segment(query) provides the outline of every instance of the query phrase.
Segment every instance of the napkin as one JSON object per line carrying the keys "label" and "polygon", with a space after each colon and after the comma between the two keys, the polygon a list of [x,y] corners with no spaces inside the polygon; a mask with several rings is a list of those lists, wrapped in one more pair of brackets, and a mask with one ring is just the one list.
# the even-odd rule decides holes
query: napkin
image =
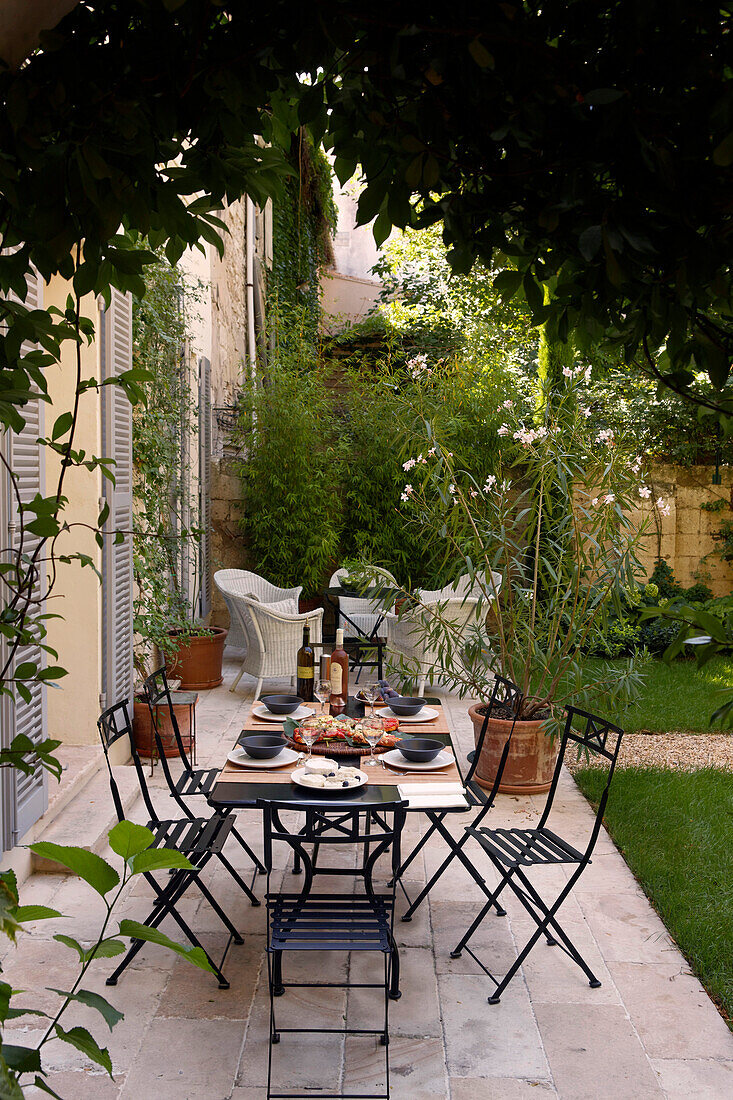
{"label": "napkin", "polygon": [[449,808],[469,808],[463,785],[459,782],[453,781],[442,781],[444,782],[422,783],[418,785],[398,785],[398,791],[401,798],[407,801],[410,808],[438,809]]}

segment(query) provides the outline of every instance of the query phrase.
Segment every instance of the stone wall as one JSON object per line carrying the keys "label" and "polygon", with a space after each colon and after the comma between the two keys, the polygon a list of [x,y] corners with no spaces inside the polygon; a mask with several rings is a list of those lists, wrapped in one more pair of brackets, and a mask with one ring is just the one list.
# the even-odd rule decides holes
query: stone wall
{"label": "stone wall", "polygon": [[[655,559],[660,555],[673,568],[677,581],[685,587],[693,585],[699,577],[710,586],[716,596],[728,595],[733,589],[733,565],[723,561],[714,552],[717,545],[711,536],[725,519],[733,519],[733,468],[721,468],[722,485],[711,484],[715,467],[699,466],[689,468],[661,465],[654,469],[650,483],[654,499],[661,497],[668,503],[670,514],[665,516],[646,504],[639,508],[639,521],[646,520],[649,531],[641,557],[648,574],[653,568]],[[727,505],[721,512],[702,511],[701,504],[723,499]]]}
{"label": "stone wall", "polygon": [[[234,461],[225,457],[212,463],[211,487],[211,563],[212,573],[224,568],[249,568],[242,535],[239,529],[238,522],[241,515],[241,484]],[[211,623],[218,626],[229,627],[229,615],[221,595],[212,581],[212,606]]]}

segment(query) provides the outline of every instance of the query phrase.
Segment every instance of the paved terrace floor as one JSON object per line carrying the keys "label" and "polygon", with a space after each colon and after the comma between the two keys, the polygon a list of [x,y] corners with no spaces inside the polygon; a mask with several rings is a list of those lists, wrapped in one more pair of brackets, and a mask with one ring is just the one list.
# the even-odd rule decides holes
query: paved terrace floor
{"label": "paved terrace floor", "polygon": [[[468,955],[454,962],[448,953],[482,901],[475,884],[455,863],[410,924],[396,923],[403,968],[402,999],[391,1006],[392,1096],[397,1100],[514,1100],[555,1096],[568,1100],[684,1100],[733,1096],[733,1036],[681,956],[607,835],[603,832],[594,859],[560,916],[603,984],[595,991],[562,952],[539,943],[497,1007],[488,1006],[489,983]],[[268,1014],[263,907],[251,908],[226,873],[212,862],[206,872],[217,896],[245,934],[245,946],[232,946],[225,967],[232,988],[219,992],[214,979],[156,946],[147,945],[113,990],[103,986],[113,961],[100,960],[87,986],[106,994],[126,1016],[110,1036],[101,1018],[85,1009],[69,1014],[65,1024],[84,1023],[110,1049],[115,1071],[114,1082],[61,1042],[46,1047],[52,1086],[68,1100],[256,1100],[265,1096]],[[95,936],[103,911],[94,893],[77,879],[36,874],[23,889],[23,901],[51,905],[74,917],[74,925],[46,921],[7,953],[5,979],[35,994],[27,1000],[49,1010],[55,1002],[43,987],[67,988],[73,977],[72,953],[51,940],[61,929],[83,939]],[[343,1039],[333,1036],[285,1037],[276,1051],[276,1083],[285,1091],[300,1086],[337,1092],[375,1091],[381,1080],[382,1050],[371,1037]],[[358,990],[351,992],[292,990],[278,1002],[282,1025],[319,1021],[326,1026],[372,1026],[379,1013],[378,992]],[[199,707],[199,763],[219,763],[234,741],[251,698],[252,683],[233,694],[223,687],[204,694]],[[507,903],[509,918],[489,917],[476,941],[490,964],[502,973],[530,929],[520,905]],[[180,909],[214,956],[226,942],[217,919],[201,896],[190,890]],[[580,835],[589,823],[589,808],[567,774],[559,793],[560,833]],[[493,821],[527,827],[536,817],[542,801],[506,796],[499,799]],[[321,957],[322,976],[364,976],[370,957],[334,957]],[[444,697],[456,742],[467,752],[472,738],[465,702]],[[141,880],[123,901],[120,915],[144,920],[149,908],[149,888]],[[410,887],[417,887],[445,854],[437,839],[410,873]],[[259,826],[254,814],[239,814],[243,833],[259,847]],[[562,868],[548,868],[534,880],[548,890],[563,882]],[[228,855],[237,866],[245,866],[241,848],[230,842]],[[407,841],[417,838],[418,818],[411,816]],[[226,681],[231,682],[237,664],[226,660]],[[175,937],[178,930],[169,919],[163,927]],[[452,818],[457,835],[466,819]],[[23,1042],[40,1034],[27,1028]]]}

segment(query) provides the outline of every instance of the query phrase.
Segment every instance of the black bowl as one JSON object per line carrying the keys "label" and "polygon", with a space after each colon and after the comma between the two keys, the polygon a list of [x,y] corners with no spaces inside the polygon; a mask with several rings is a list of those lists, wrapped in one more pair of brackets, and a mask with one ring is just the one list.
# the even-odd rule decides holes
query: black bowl
{"label": "black bowl", "polygon": [[253,759],[271,759],[279,755],[285,747],[285,742],[280,734],[257,734],[239,738],[239,743]]}
{"label": "black bowl", "polygon": [[278,715],[288,715],[296,711],[303,701],[298,695],[268,695],[266,696],[261,696],[259,700],[271,713]]}
{"label": "black bowl", "polygon": [[426,704],[425,699],[419,698],[399,696],[397,699],[393,698],[388,701],[388,705],[395,714],[399,716],[412,716],[418,714]]}
{"label": "black bowl", "polygon": [[406,759],[412,762],[429,762],[435,759],[445,746],[442,742],[433,739],[416,737],[401,741],[398,746],[400,752],[404,755]]}

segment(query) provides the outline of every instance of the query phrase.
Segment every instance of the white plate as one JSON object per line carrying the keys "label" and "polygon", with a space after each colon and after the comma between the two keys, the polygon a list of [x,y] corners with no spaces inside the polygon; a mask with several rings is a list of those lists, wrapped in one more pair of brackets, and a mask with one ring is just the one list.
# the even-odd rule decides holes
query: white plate
{"label": "white plate", "polygon": [[232,763],[239,766],[256,769],[275,769],[292,763],[298,758],[299,753],[286,746],[276,757],[264,760],[254,758],[248,755],[243,747],[237,746],[228,753],[227,759]]}
{"label": "white plate", "polygon": [[301,782],[302,778],[306,773],[305,766],[294,770],[291,774],[292,781],[298,785],[322,798],[326,799],[332,795],[338,796],[349,792],[358,790],[366,785],[369,777],[365,772],[359,770],[359,776],[360,782],[356,785],[345,788],[331,788],[313,787]]}
{"label": "white plate", "polygon": [[258,718],[268,721],[276,722],[282,724],[288,717],[299,721],[311,716],[316,712],[313,709],[304,705],[300,705],[296,711],[288,715],[276,715],[269,711],[263,704],[255,703],[252,709],[252,714]]}
{"label": "white plate", "polygon": [[399,749],[394,749],[380,755],[380,759],[386,764],[398,770],[425,771],[439,770],[456,762],[454,756],[443,749],[434,760],[426,762],[415,762],[407,760]]}
{"label": "white plate", "polygon": [[439,717],[439,711],[425,705],[418,714],[410,716],[401,716],[393,712],[390,707],[386,707],[379,716],[381,717],[393,717],[398,719],[401,725],[406,725],[432,721]]}

